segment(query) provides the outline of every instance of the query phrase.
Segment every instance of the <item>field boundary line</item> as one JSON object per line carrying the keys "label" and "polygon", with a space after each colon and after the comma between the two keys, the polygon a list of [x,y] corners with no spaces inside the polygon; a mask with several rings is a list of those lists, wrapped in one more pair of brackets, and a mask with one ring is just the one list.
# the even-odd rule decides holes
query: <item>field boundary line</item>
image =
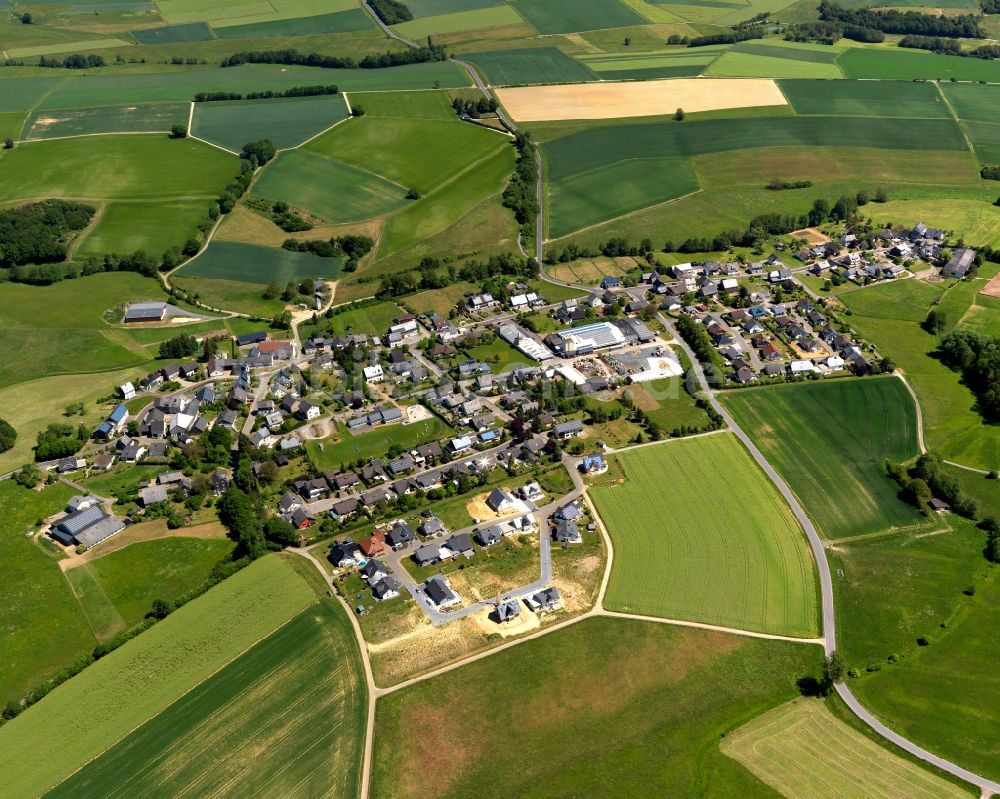
{"label": "field boundary line", "polygon": [[[37,100],[27,109],[25,118],[18,133],[18,141],[21,141],[21,135],[23,134],[25,126],[34,113],[38,110],[40,105],[52,94],[63,86],[66,82],[70,80],[72,76],[65,76],[59,82],[46,92],[39,96]],[[4,53],[6,58],[7,51],[5,48]]]}
{"label": "field boundary line", "polygon": [[[325,134],[340,125],[352,119],[350,106],[348,103],[348,116],[343,119],[337,121],[331,125],[316,133],[293,147],[284,148],[280,148],[275,151],[278,153],[299,149],[315,139]],[[344,96],[346,102],[346,94]]]}
{"label": "field boundary line", "polygon": [[194,114],[195,110],[196,103],[194,101],[190,101],[190,104],[187,129],[189,137],[192,135]]}
{"label": "field boundary line", "polygon": [[969,151],[974,155],[976,151],[971,138],[968,133],[961,119],[941,88],[940,81],[933,81],[935,88],[949,112],[964,140]]}
{"label": "field boundary line", "polygon": [[747,637],[798,643],[825,645],[825,637],[810,638],[760,632],[705,623],[615,611],[602,608],[600,615],[613,618],[620,618],[694,628]]}
{"label": "field boundary line", "polygon": [[551,244],[605,225],[625,219],[687,199],[705,191],[702,187],[695,191],[651,205],[596,223],[592,224],[555,238],[544,240],[543,244]]}
{"label": "field boundary line", "polygon": [[[70,580],[67,575],[68,570],[60,569],[61,574],[75,599],[86,621],[98,643],[102,643],[78,592],[77,594],[76,588]],[[128,629],[129,625],[125,621],[117,607],[108,596],[97,575],[92,572],[90,574],[101,594],[110,607],[114,609],[117,620],[122,623],[123,628],[116,631],[114,635]],[[83,562],[75,568],[89,568],[89,562]]]}
{"label": "field boundary line", "polygon": [[170,130],[146,130],[144,131],[109,131],[94,133],[85,133],[60,136],[19,139],[19,143],[23,144],[71,139],[99,137],[102,136],[126,136],[157,135],[169,134]]}
{"label": "field boundary line", "polygon": [[189,130],[187,138],[202,142],[210,146],[236,156],[239,157],[240,153],[234,151],[208,140],[196,135],[190,130]]}
{"label": "field boundary line", "polygon": [[318,599],[296,612],[288,619],[262,636],[186,690],[174,698],[161,709],[140,722],[106,747],[99,753],[86,761],[47,789],[48,793],[63,784],[77,773],[112,749],[141,727],[174,705],[191,692],[213,677],[219,672],[238,659],[259,643],[271,636],[307,610],[319,603]]}

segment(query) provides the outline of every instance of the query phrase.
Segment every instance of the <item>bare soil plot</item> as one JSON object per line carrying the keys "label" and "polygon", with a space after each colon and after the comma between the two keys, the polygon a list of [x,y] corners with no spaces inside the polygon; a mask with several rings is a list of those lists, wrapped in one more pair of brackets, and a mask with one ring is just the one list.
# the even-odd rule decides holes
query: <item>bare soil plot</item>
{"label": "bare soil plot", "polygon": [[987,284],[979,293],[985,296],[1000,298],[1000,273],[991,279]]}
{"label": "bare soil plot", "polygon": [[789,235],[794,238],[804,240],[811,245],[817,245],[829,242],[830,238],[815,228],[805,228],[791,232]]}
{"label": "bare soil plot", "polygon": [[785,105],[787,101],[773,79],[724,79],[692,78],[667,80],[615,83],[557,85],[497,89],[496,93],[500,101],[514,119],[523,122],[672,115],[680,107],[688,113],[724,109]]}

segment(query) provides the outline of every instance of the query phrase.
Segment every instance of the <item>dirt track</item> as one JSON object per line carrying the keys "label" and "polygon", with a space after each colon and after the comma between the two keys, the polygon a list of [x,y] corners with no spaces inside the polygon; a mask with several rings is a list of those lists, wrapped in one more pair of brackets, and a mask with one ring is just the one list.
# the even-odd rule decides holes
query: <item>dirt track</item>
{"label": "dirt track", "polygon": [[787,105],[787,101],[772,79],[689,78],[646,81],[575,84],[497,89],[496,93],[501,103],[515,120],[527,122],[584,119],[600,119],[668,115],[680,108],[689,113],[694,112],[749,107]]}

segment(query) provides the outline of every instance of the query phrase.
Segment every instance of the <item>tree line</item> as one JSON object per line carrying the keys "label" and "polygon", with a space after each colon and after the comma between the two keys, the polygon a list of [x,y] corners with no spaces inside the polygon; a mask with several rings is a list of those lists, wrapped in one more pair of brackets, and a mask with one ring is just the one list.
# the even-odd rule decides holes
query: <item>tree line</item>
{"label": "tree line", "polygon": [[748,40],[763,38],[765,31],[761,26],[750,27],[737,29],[727,32],[706,35],[690,38],[687,44],[690,48],[724,44],[732,44]]}
{"label": "tree line", "polygon": [[831,45],[843,38],[861,42],[878,43],[883,42],[885,37],[882,32],[874,28],[839,22],[825,21],[792,24],[786,28],[784,39],[788,41],[803,42],[815,42]]}
{"label": "tree line", "polygon": [[374,240],[370,237],[362,235],[346,235],[325,240],[308,240],[286,239],[282,244],[282,248],[289,251],[309,253],[321,257],[341,257],[345,259],[344,271],[351,272],[356,270],[358,261],[371,251],[374,246]]}
{"label": "tree line", "polygon": [[316,85],[292,87],[286,90],[271,90],[255,91],[244,94],[235,92],[220,91],[216,92],[199,92],[194,95],[194,102],[198,103],[203,102],[243,100],[272,99],[319,96],[324,95],[335,95],[339,93],[338,85],[331,84],[329,85]]}
{"label": "tree line", "polygon": [[819,6],[819,15],[821,20],[842,23],[859,27],[872,29],[891,34],[914,34],[928,36],[941,36],[959,38],[984,38],[985,34],[980,26],[980,17],[971,14],[951,16],[941,16],[912,11],[883,10],[875,11],[865,8],[848,8],[823,0]]}
{"label": "tree line", "polygon": [[963,50],[959,41],[955,39],[933,36],[907,35],[899,41],[898,46],[903,48],[920,49],[940,54],[977,58],[985,60],[992,60],[1000,58],[1000,45],[994,44],[982,44],[970,50]]}
{"label": "tree line", "polygon": [[77,53],[68,55],[61,59],[41,56],[37,64],[39,67],[77,69],[82,69],[102,67],[106,65],[105,59],[101,56],[93,53],[86,55]]}
{"label": "tree line", "polygon": [[383,23],[387,25],[392,25],[413,20],[414,16],[407,6],[397,0],[368,0],[368,4]]}
{"label": "tree line", "polygon": [[383,277],[375,294],[378,299],[397,297],[423,290],[443,288],[458,281],[479,283],[501,275],[522,280],[538,278],[537,262],[532,258],[525,258],[509,252],[499,255],[492,256],[486,261],[471,260],[459,269],[450,263],[444,266],[439,258],[424,257],[416,267],[416,271],[398,272]]}
{"label": "tree line", "polygon": [[341,69],[373,69],[436,61],[447,61],[447,55],[443,47],[435,45],[428,41],[428,45],[399,52],[388,52],[377,55],[368,55],[358,61],[350,57],[329,56],[313,52],[307,54],[301,53],[294,49],[237,52],[229,56],[221,62],[221,67],[230,67],[250,63],[279,64]]}
{"label": "tree line", "polygon": [[529,239],[534,233],[535,223],[538,212],[537,195],[536,191],[537,173],[536,151],[530,133],[518,132],[515,137],[514,145],[518,153],[514,173],[502,195],[502,204],[513,211],[522,233]]}
{"label": "tree line", "polygon": [[964,383],[977,395],[979,412],[987,421],[994,422],[1000,421],[1000,339],[967,330],[956,329],[944,337],[937,348],[943,363],[954,369],[962,372]]}
{"label": "tree line", "polygon": [[0,211],[0,267],[7,267],[58,262],[64,261],[67,256],[67,246],[74,234],[86,228],[90,223],[96,211],[94,207],[80,203],[56,199],[51,199]]}

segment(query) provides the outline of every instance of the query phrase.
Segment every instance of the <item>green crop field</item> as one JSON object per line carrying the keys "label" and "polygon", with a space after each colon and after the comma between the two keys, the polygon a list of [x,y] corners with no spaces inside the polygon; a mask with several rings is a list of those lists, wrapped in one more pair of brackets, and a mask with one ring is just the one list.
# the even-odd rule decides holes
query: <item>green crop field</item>
{"label": "green crop field", "polygon": [[614,560],[605,605],[610,609],[721,625],[735,628],[808,637],[816,634],[818,608],[815,571],[802,531],[775,488],[732,435],[720,434],[700,439],[680,440],[615,456],[626,477],[625,484],[594,487],[590,493],[614,543]]}
{"label": "green crop field", "polygon": [[611,80],[649,79],[690,76],[701,74],[723,51],[715,48],[703,47],[690,52],[686,51],[662,53],[615,54],[585,54],[577,58],[602,79]]}
{"label": "green crop field", "polygon": [[140,29],[130,31],[130,35],[140,44],[175,44],[199,41],[210,41],[214,38],[212,29],[205,22],[194,22],[185,24],[171,25],[164,27]]}
{"label": "green crop field", "polygon": [[235,39],[302,36],[319,34],[346,33],[370,30],[373,25],[371,18],[360,8],[351,9],[313,16],[218,27],[213,30],[219,39]]}
{"label": "green crop field", "polygon": [[[87,372],[111,371],[133,365],[143,365],[149,360],[148,353],[128,350],[110,336],[101,318],[104,311],[126,301],[163,298],[162,290],[157,282],[134,273],[100,273],[73,281],[65,281],[49,286],[31,286],[26,284],[0,283],[0,348],[5,352],[4,369],[0,371],[0,387],[48,375]],[[69,403],[67,398],[60,407]]]}
{"label": "green crop field", "polygon": [[[252,564],[87,669],[0,729],[0,752],[7,762],[28,752],[45,752],[27,768],[6,774],[4,790],[12,796],[36,796],[53,787],[93,758],[98,756],[139,725],[162,712],[177,699],[314,602],[315,593],[281,557],[270,556]],[[44,745],[58,729],[62,744],[56,749]]]}
{"label": "green crop field", "polygon": [[129,253],[141,250],[156,258],[171,247],[178,247],[197,233],[199,224],[206,219],[209,202],[205,200],[194,201],[110,202],[105,204],[96,223],[80,244],[75,253],[77,258],[102,257],[108,253]]}
{"label": "green crop field", "polygon": [[338,428],[338,439],[334,441],[308,441],[306,445],[310,459],[319,471],[338,469],[343,464],[375,457],[384,457],[391,446],[397,445],[405,449],[411,449],[420,444],[444,438],[454,431],[436,416],[429,419],[404,425],[398,424],[377,427],[369,432],[353,435],[345,428]]}
{"label": "green crop field", "polygon": [[664,157],[626,160],[573,175],[550,184],[549,197],[552,212],[549,218],[549,234],[556,239],[581,228],[600,223],[646,207],[691,193],[699,189],[699,183],[689,159]]}
{"label": "green crop field", "polygon": [[236,159],[217,149],[191,139],[169,140],[166,136],[148,135],[129,135],[56,140],[22,144],[4,155],[0,181],[0,201],[53,197],[92,199],[214,198],[238,171]]}
{"label": "green crop field", "polygon": [[940,84],[940,89],[954,108],[959,119],[989,122],[1000,122],[1000,90],[995,86],[966,83],[952,83],[948,82]]}
{"label": "green crop field", "polygon": [[837,79],[842,78],[842,72],[835,63],[805,59],[799,60],[775,48],[761,46],[758,51],[733,50],[725,53],[707,67],[704,74],[719,77],[755,77]]}
{"label": "green crop field", "polygon": [[47,94],[60,85],[66,79],[61,77],[20,77],[13,79],[4,79],[0,84],[0,112],[27,111],[32,108]]}
{"label": "green crop field", "polygon": [[[202,795],[235,791],[287,797],[327,796],[336,799],[352,799],[357,793],[366,711],[366,701],[362,670],[350,623],[342,609],[329,600],[307,609],[46,794],[50,799],[96,795],[107,797]],[[253,757],[233,757],[240,752],[253,752]]]}
{"label": "green crop field", "polygon": [[913,50],[892,50],[880,48],[848,48],[837,60],[847,78],[857,79],[910,80],[948,80],[952,78],[967,81],[992,81],[996,79],[996,66],[988,61],[978,59],[943,55]]}
{"label": "green crop field", "polygon": [[[418,202],[390,217],[378,253],[379,258],[414,246],[446,230],[472,211],[485,200],[500,193],[514,169],[514,148],[503,147],[447,185]],[[510,217],[510,211],[504,209],[496,211],[498,218]],[[516,247],[516,240],[507,239],[508,250]]]}
{"label": "green crop field", "polygon": [[355,92],[350,95],[351,107],[362,106],[366,117],[377,117],[411,119],[426,119],[448,121],[455,121],[457,117],[448,93],[443,91],[413,91],[409,92]]}
{"label": "green crop field", "polygon": [[[850,579],[837,589],[846,612],[839,615],[843,640],[850,640],[857,630],[873,658],[854,663],[866,670],[851,686],[860,701],[892,729],[941,756],[994,780],[1000,778],[1000,762],[991,742],[1000,719],[1000,682],[995,665],[999,652],[995,632],[1000,616],[1000,580],[980,554],[986,537],[966,521],[950,519],[955,531],[912,543],[888,541],[881,547],[874,544],[857,549],[844,572]],[[919,646],[915,637],[923,636],[929,645]],[[896,663],[888,662],[888,655],[895,655]]]}
{"label": "green crop field", "polygon": [[915,406],[900,379],[886,378],[807,383],[725,393],[723,403],[792,488],[823,536],[833,539],[918,524],[921,518],[916,509],[896,499],[898,486],[885,475],[884,460],[903,461],[918,455]]}
{"label": "green crop field", "polygon": [[554,48],[532,48],[515,50],[501,50],[464,54],[462,58],[472,63],[491,85],[499,86],[553,83],[569,83],[594,81],[597,77],[592,71],[575,59]]}
{"label": "green crop field", "polygon": [[798,699],[760,715],[722,740],[721,751],[741,763],[763,781],[789,799],[894,799],[903,795],[914,799],[970,799],[970,792],[895,754],[849,726],[831,713],[822,701],[814,699]]}
{"label": "green crop field", "polygon": [[195,92],[227,91],[240,92],[287,89],[295,86],[335,84],[343,91],[400,90],[461,87],[470,85],[467,73],[451,62],[431,62],[383,69],[334,69],[273,65],[245,65],[237,67],[134,74],[103,74],[84,77],[72,76],[55,85],[40,83],[40,78],[20,78],[3,80],[4,92],[9,84],[14,94],[10,111],[30,108],[32,100],[44,95],[38,109],[88,108],[94,106],[193,100]]}
{"label": "green crop field", "polygon": [[23,139],[31,140],[111,133],[168,132],[173,124],[187,124],[190,107],[188,103],[165,103],[137,106],[108,107],[85,109],[70,109],[63,111],[36,111],[29,116],[25,125]]}
{"label": "green crop field", "polygon": [[196,104],[192,126],[193,135],[238,153],[246,142],[262,138],[271,140],[278,149],[295,147],[307,140],[348,117],[347,107],[342,94],[316,97],[245,101],[208,102]]}
{"label": "green crop field", "polygon": [[[599,798],[641,795],[662,796],[764,797],[774,795],[764,784],[719,751],[719,738],[760,712],[795,696],[795,679],[818,669],[820,647],[758,640],[641,622],[592,618],[379,699],[377,707],[371,795],[391,799],[423,797],[433,792],[449,796],[590,796]],[[483,742],[509,739],[515,730],[518,746],[485,746]],[[443,751],[449,756],[436,758],[433,770],[426,769],[428,759]]]}
{"label": "green crop field", "polygon": [[281,154],[262,174],[252,189],[252,195],[270,200],[282,200],[294,207],[334,223],[363,220],[382,215],[407,205],[406,189],[375,174],[308,152],[291,151]]}
{"label": "green crop field", "polygon": [[559,34],[610,28],[617,28],[645,24],[647,21],[618,0],[588,0],[584,3],[573,0],[510,0],[511,6],[533,27],[541,34]]}
{"label": "green crop field", "polygon": [[963,126],[971,140],[976,154],[982,162],[989,164],[995,164],[1000,163],[1000,125],[992,122],[972,121],[964,121]]}
{"label": "green crop field", "polygon": [[955,121],[940,119],[909,120],[904,126],[895,120],[878,118],[830,119],[815,117],[777,117],[769,118],[714,119],[697,122],[624,125],[592,128],[546,142],[542,148],[548,160],[550,180],[557,182],[575,174],[630,158],[685,156],[745,149],[749,141],[756,147],[805,146],[871,147],[894,150],[931,149],[960,151],[966,147]]}
{"label": "green crop field", "polygon": [[104,630],[97,638],[104,640],[139,621],[150,611],[153,599],[171,601],[202,584],[216,564],[231,553],[234,545],[229,539],[167,538],[135,543],[64,572],[95,631]]}
{"label": "green crop field", "polygon": [[523,25],[523,19],[509,6],[501,4],[496,6],[415,19],[395,26],[393,28],[403,35],[415,39],[421,39],[433,36]]}
{"label": "green crop field", "polygon": [[783,80],[778,84],[797,114],[826,116],[835,115],[883,117],[936,118],[949,118],[951,113],[933,84],[897,81],[829,81]]}
{"label": "green crop field", "polygon": [[0,483],[0,570],[0,684],[0,702],[20,699],[27,690],[49,677],[70,661],[90,651],[96,642],[85,617],[53,559],[24,533],[39,520],[62,510],[69,498],[78,492],[63,484],[56,484],[39,493],[25,489],[11,481]]}
{"label": "green crop field", "polygon": [[501,148],[509,139],[482,127],[459,121],[457,117],[449,121],[372,117],[365,116],[340,126],[308,143],[303,149],[374,173],[409,189],[413,188],[424,194],[428,193]]}
{"label": "green crop field", "polygon": [[407,7],[413,14],[417,18],[483,9],[503,5],[504,0],[408,0]]}
{"label": "green crop field", "polygon": [[1000,469],[1000,428],[985,424],[975,409],[975,396],[962,383],[960,374],[951,370],[931,355],[937,348],[937,339],[919,326],[933,302],[941,293],[942,287],[913,281],[845,293],[841,299],[854,313],[850,323],[865,338],[877,344],[882,352],[893,358],[912,386],[921,405],[927,447],[946,458],[981,469]]}
{"label": "green crop field", "polygon": [[315,255],[235,242],[216,241],[212,243],[203,253],[183,267],[177,274],[182,277],[198,277],[265,285],[274,282],[283,285],[290,281],[306,278],[335,278],[343,264],[343,259],[319,257]]}

